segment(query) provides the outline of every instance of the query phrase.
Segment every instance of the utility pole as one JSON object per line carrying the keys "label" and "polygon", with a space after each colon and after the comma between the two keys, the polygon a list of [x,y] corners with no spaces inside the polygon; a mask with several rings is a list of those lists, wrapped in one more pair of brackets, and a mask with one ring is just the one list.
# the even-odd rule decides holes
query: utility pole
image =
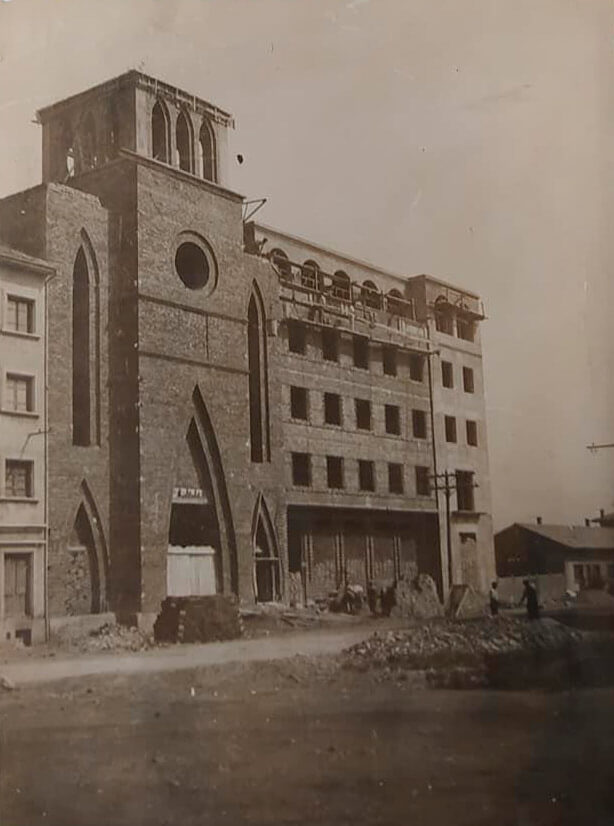
{"label": "utility pole", "polygon": [[[433,481],[436,494],[441,490],[444,493],[446,506],[446,535],[448,574],[448,582],[449,590],[451,590],[453,582],[453,567],[451,543],[451,514],[450,501],[452,492],[457,490],[457,474],[446,469],[444,472],[432,474],[428,478]],[[474,488],[478,487],[478,483],[472,482],[470,487]]]}

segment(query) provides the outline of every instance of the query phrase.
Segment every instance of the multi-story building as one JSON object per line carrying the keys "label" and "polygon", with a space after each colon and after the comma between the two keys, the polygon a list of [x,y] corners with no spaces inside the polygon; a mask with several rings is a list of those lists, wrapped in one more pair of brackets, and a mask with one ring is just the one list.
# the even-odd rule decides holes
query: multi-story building
{"label": "multi-story building", "polygon": [[[349,579],[387,578],[421,571],[431,573],[443,594],[448,589],[448,532],[454,579],[482,586],[493,564],[479,332],[480,306],[476,296],[424,276],[405,278],[243,219],[244,198],[226,187],[226,136],[232,116],[199,98],[134,71],[40,111],[43,134],[43,185],[0,201],[0,233],[9,244],[57,263],[57,276],[49,285],[49,478],[49,601],[51,615],[113,610],[121,614],[155,614],[166,594],[233,592],[245,601],[314,597]],[[447,522],[441,491],[432,492],[442,470],[450,470],[457,488]],[[441,387],[440,362],[448,359],[467,383],[453,390]],[[444,439],[445,415],[457,417],[457,442]],[[81,548],[85,567],[75,563],[74,547]],[[445,315],[452,327],[442,333],[438,320]]]}
{"label": "multi-story building", "polygon": [[46,282],[54,274],[50,264],[0,244],[0,639],[5,640],[20,639],[27,644],[45,639],[46,498],[47,493],[46,457],[47,449],[46,402],[46,317],[45,300]]}

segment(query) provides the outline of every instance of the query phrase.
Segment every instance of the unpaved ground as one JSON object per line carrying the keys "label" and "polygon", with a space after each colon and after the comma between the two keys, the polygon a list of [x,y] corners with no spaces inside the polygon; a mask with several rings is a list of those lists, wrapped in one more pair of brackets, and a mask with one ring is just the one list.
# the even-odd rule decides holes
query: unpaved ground
{"label": "unpaved ground", "polygon": [[0,823],[4,826],[124,826],[278,824],[420,824],[424,826],[607,826],[614,824],[614,703],[611,689],[555,693],[427,690],[418,676],[408,673],[405,680],[391,683],[374,674],[338,669],[336,659],[309,657],[269,663],[236,663],[155,674],[106,675],[33,686],[0,695]]}

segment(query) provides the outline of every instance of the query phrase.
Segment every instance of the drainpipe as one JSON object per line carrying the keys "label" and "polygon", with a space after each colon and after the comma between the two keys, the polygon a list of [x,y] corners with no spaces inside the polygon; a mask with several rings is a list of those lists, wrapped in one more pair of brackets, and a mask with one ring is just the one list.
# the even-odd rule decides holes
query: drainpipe
{"label": "drainpipe", "polygon": [[44,355],[44,463],[44,523],[45,539],[43,547],[43,585],[45,637],[45,641],[49,642],[50,636],[49,602],[48,593],[48,567],[50,534],[48,492],[49,488],[48,477],[48,434],[49,430],[48,413],[48,321],[49,314],[48,309],[48,283],[58,275],[56,271],[45,278],[44,287],[44,300],[45,304],[44,319],[44,335],[43,339]]}

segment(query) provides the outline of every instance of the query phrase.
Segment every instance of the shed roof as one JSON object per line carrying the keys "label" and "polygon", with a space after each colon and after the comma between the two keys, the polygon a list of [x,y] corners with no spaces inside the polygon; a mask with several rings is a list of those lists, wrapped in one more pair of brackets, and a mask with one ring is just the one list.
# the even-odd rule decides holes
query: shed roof
{"label": "shed roof", "polygon": [[529,523],[516,523],[520,528],[539,535],[565,547],[577,550],[585,549],[590,550],[614,550],[614,527],[596,527],[553,525],[540,525]]}

